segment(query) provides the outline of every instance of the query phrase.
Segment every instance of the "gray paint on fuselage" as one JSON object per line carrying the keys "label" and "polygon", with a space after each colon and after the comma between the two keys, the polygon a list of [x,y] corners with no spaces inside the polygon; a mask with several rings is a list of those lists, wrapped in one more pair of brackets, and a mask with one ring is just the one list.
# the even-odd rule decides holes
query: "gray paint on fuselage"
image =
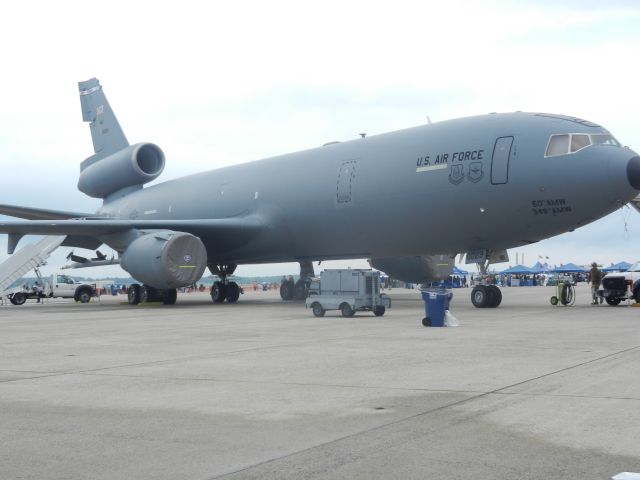
{"label": "gray paint on fuselage", "polygon": [[[269,227],[256,237],[240,245],[235,239],[198,232],[208,251],[209,262],[253,263],[313,259],[399,256],[465,251],[476,248],[511,248],[568,231],[609,213],[628,201],[637,193],[628,183],[625,169],[634,152],[619,147],[594,146],[571,155],[543,158],[550,134],[567,133],[607,133],[605,129],[569,120],[526,113],[487,115],[447,121],[350,141],[183,177],[140,190],[106,204],[100,211],[118,218],[171,219],[203,219],[257,215]],[[514,136],[507,184],[491,184],[491,159],[496,138]],[[337,202],[338,175],[343,162],[356,161],[356,172],[351,187],[351,202],[345,205]],[[452,162],[452,153],[482,151],[482,178],[472,181],[467,177],[470,159]],[[432,166],[438,154],[449,154],[445,169],[416,173],[418,158],[428,155]],[[534,214],[532,202],[557,203],[570,210]],[[449,180],[451,163],[463,164],[465,178],[457,184]]]}

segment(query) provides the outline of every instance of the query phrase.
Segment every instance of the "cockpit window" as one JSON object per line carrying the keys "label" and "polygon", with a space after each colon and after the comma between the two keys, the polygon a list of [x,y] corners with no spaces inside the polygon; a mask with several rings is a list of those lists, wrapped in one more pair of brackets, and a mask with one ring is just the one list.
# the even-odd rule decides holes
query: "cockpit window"
{"label": "cockpit window", "polygon": [[592,134],[591,138],[594,145],[603,145],[622,146],[612,135],[608,134]]}
{"label": "cockpit window", "polygon": [[575,153],[583,149],[592,145],[599,145],[622,146],[611,134],[590,134],[577,133],[573,134],[559,134],[551,135],[544,157],[550,157],[564,155],[571,153]]}
{"label": "cockpit window", "polygon": [[567,133],[562,135],[552,135],[549,142],[545,156],[555,156],[567,154],[569,149],[569,139],[570,137]]}
{"label": "cockpit window", "polygon": [[583,134],[573,134],[571,137],[571,152],[573,153],[591,145],[591,141],[590,140],[589,135]]}

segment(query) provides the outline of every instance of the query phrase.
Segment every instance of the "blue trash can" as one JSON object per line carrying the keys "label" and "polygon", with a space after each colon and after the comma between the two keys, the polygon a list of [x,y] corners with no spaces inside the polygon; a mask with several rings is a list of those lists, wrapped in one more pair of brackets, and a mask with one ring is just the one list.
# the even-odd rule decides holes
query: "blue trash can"
{"label": "blue trash can", "polygon": [[444,327],[445,311],[449,309],[449,304],[452,297],[451,293],[444,289],[428,289],[421,291],[422,297],[425,304],[425,317],[423,320],[423,326],[440,327]]}

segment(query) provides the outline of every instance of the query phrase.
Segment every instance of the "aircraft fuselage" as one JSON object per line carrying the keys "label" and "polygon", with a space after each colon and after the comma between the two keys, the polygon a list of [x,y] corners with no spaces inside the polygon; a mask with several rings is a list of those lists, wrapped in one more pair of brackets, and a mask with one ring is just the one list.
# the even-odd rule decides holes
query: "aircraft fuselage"
{"label": "aircraft fuselage", "polygon": [[572,153],[546,156],[551,135],[568,134],[608,135],[603,127],[568,117],[517,112],[508,114],[493,114],[452,120],[340,143],[187,176],[145,188],[106,203],[98,213],[123,219],[200,219],[256,216],[269,227],[262,232],[239,243],[203,230],[196,232],[206,246],[209,263],[253,263],[346,258],[385,257],[468,251],[476,249],[507,249],[530,243],[581,227],[619,208],[638,194],[640,161],[632,150],[613,144],[592,145]]}

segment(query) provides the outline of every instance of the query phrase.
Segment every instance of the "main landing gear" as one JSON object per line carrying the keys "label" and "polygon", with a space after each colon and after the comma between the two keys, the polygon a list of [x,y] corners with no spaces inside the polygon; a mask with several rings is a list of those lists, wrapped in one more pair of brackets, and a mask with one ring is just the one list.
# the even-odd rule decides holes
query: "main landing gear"
{"label": "main landing gear", "polygon": [[502,294],[499,288],[494,285],[477,285],[472,289],[471,296],[471,300],[474,306],[478,308],[495,308],[499,306],[502,300]]}
{"label": "main landing gear", "polygon": [[473,305],[478,308],[496,308],[501,304],[502,298],[502,294],[499,288],[495,285],[489,285],[484,283],[488,273],[489,257],[483,261],[477,264],[482,283],[473,287],[471,294],[471,300]]}
{"label": "main landing gear", "polygon": [[172,305],[176,303],[177,295],[176,289],[171,289],[163,290],[154,288],[146,285],[133,284],[128,287],[128,303],[131,305],[136,305],[140,303],[157,302],[161,302],[166,305]]}
{"label": "main landing gear", "polygon": [[214,303],[223,303],[225,300],[229,303],[236,303],[238,300],[241,293],[241,289],[237,283],[232,281],[227,281],[227,276],[232,275],[238,265],[229,264],[231,265],[209,265],[209,268],[212,274],[216,275],[222,280],[214,282],[211,289],[211,298]]}
{"label": "main landing gear", "polygon": [[285,279],[281,282],[280,293],[281,298],[286,301],[293,300],[303,300],[307,298],[311,279],[314,275],[313,265],[311,261],[300,261],[300,277],[298,281],[294,282],[292,278]]}

